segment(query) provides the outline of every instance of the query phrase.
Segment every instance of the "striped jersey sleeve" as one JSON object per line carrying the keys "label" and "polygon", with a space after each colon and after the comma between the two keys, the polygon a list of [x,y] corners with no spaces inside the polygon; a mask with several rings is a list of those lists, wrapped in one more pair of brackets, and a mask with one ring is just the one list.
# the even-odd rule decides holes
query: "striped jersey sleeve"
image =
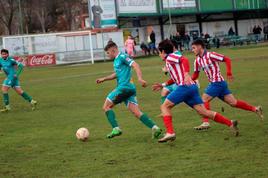
{"label": "striped jersey sleeve", "polygon": [[211,60],[216,61],[222,62],[224,59],[224,55],[214,52],[210,52],[209,56]]}
{"label": "striped jersey sleeve", "polygon": [[195,59],[194,64],[194,72],[200,72],[201,71],[201,67],[198,63],[198,61],[199,60]]}
{"label": "striped jersey sleeve", "polygon": [[171,55],[170,53],[166,59],[167,62],[170,63],[179,63],[180,61],[181,54],[180,56],[180,54],[172,53]]}

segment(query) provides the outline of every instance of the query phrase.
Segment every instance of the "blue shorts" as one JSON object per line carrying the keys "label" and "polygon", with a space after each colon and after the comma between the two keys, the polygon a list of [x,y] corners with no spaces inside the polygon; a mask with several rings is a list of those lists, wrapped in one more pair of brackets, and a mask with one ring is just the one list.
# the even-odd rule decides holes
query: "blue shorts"
{"label": "blue shorts", "polygon": [[165,85],[164,89],[170,92],[170,93],[177,89],[178,85],[174,84],[166,86]]}
{"label": "blue shorts", "polygon": [[20,83],[18,79],[18,78],[9,79],[7,77],[3,82],[3,84],[1,85],[12,88],[16,88],[20,87]]}
{"label": "blue shorts", "polygon": [[136,96],[136,89],[131,89],[119,87],[117,87],[117,88],[113,90],[113,91],[108,94],[107,99],[110,101],[114,104],[118,104],[122,102],[124,102],[128,107],[129,103],[134,103],[132,104],[138,105],[137,99]]}
{"label": "blue shorts", "polygon": [[213,97],[217,97],[221,99],[222,100],[224,100],[224,96],[231,94],[231,92],[228,87],[227,83],[224,81],[220,82],[214,82],[210,83],[206,89],[205,88],[205,93],[210,96]]}
{"label": "blue shorts", "polygon": [[156,49],[156,47],[155,43],[151,43],[153,42],[149,43],[148,47],[149,45],[149,49]]}
{"label": "blue shorts", "polygon": [[199,94],[198,87],[194,84],[195,85],[185,86],[187,85],[179,86],[178,86],[176,90],[175,90],[167,96],[167,99],[173,103],[177,105],[178,104],[182,102],[183,102],[192,107],[199,104],[203,104],[203,102]]}

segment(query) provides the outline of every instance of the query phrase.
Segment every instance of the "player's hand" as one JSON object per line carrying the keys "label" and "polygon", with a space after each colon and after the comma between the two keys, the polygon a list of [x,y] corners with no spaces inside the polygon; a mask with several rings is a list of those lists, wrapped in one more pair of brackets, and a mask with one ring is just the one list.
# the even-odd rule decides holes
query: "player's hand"
{"label": "player's hand", "polygon": [[196,80],[194,81],[199,89],[200,89],[200,85],[199,80]]}
{"label": "player's hand", "polygon": [[185,74],[185,79],[184,80],[186,85],[192,85],[193,81],[190,75],[188,74],[189,73]]}
{"label": "player's hand", "polygon": [[229,82],[233,82],[234,78],[232,74],[227,74],[227,79]]}
{"label": "player's hand", "polygon": [[169,71],[167,70],[166,66],[163,66],[162,68],[162,72],[166,73],[167,72]]}
{"label": "player's hand", "polygon": [[163,87],[161,83],[156,83],[152,85],[152,90],[155,91],[160,91]]}
{"label": "player's hand", "polygon": [[138,79],[139,83],[143,86],[141,87],[145,87],[143,88],[147,87],[147,82],[141,78],[142,79]]}
{"label": "player's hand", "polygon": [[105,80],[105,78],[100,78],[96,80],[96,83],[99,84],[104,82]]}
{"label": "player's hand", "polygon": [[13,78],[16,79],[17,77],[16,73],[15,75],[14,73]]}

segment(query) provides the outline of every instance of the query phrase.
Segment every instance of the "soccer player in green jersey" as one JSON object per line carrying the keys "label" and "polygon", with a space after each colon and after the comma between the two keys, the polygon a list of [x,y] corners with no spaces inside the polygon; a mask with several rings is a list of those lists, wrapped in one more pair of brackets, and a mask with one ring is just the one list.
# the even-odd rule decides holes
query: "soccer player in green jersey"
{"label": "soccer player in green jersey", "polygon": [[107,135],[107,138],[112,138],[118,136],[122,134],[122,132],[118,125],[114,111],[112,109],[114,106],[122,102],[124,102],[130,111],[146,126],[152,129],[152,134],[153,138],[158,138],[162,132],[160,128],[145,114],[140,110],[136,97],[136,88],[132,80],[132,67],[136,72],[139,82],[143,87],[147,87],[147,83],[142,77],[142,73],[139,65],[126,54],[119,52],[117,45],[113,42],[109,42],[105,48],[106,53],[109,58],[114,60],[114,73],[105,77],[97,79],[96,82],[99,84],[106,81],[117,79],[117,86],[107,97],[104,103],[103,108],[109,122],[113,128],[111,133]]}
{"label": "soccer player in green jersey", "polygon": [[[12,109],[11,108],[9,104],[9,97],[8,92],[10,88],[12,88],[27,101],[31,104],[33,110],[35,109],[37,102],[30,96],[25,92],[22,89],[19,82],[19,77],[23,69],[23,64],[18,62],[14,59],[10,57],[9,56],[9,51],[5,49],[2,49],[1,51],[0,64],[0,69],[1,71],[2,69],[6,76],[5,80],[4,80],[2,85],[2,89],[4,104],[5,105],[1,112],[7,112]],[[16,68],[17,65],[17,70]]]}

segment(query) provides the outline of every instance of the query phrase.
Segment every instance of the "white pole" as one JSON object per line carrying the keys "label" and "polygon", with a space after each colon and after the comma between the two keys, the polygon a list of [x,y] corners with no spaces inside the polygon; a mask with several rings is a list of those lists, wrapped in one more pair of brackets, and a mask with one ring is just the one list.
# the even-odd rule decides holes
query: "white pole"
{"label": "white pole", "polygon": [[170,0],[168,0],[168,6],[169,20],[169,27],[168,32],[169,36],[171,36],[171,32],[173,24],[172,26],[172,19],[170,5]]}
{"label": "white pole", "polygon": [[4,49],[6,49],[6,45],[5,38],[4,36],[2,39],[2,44]]}
{"label": "white pole", "polygon": [[90,46],[91,61],[93,65],[94,64],[94,60],[93,47],[92,38],[92,34],[90,30],[89,34]]}

